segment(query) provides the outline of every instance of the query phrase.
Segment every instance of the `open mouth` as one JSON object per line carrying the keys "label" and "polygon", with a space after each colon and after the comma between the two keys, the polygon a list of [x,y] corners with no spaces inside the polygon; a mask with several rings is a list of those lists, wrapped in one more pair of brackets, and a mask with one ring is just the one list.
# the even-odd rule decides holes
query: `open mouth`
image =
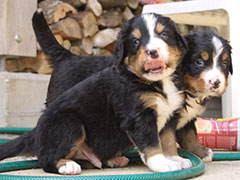
{"label": "open mouth", "polygon": [[151,60],[147,60],[147,62],[145,62],[144,66],[144,70],[146,73],[157,74],[162,73],[167,66],[166,66],[165,62],[161,59],[149,59]]}

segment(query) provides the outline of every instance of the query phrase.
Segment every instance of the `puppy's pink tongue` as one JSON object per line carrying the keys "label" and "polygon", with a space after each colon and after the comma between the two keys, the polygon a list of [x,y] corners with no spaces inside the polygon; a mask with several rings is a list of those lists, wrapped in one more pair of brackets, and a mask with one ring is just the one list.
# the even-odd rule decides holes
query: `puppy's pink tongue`
{"label": "puppy's pink tongue", "polygon": [[160,69],[162,70],[166,68],[166,64],[165,64],[164,60],[160,59],[149,59],[144,65],[144,69],[145,71],[152,70],[156,70]]}

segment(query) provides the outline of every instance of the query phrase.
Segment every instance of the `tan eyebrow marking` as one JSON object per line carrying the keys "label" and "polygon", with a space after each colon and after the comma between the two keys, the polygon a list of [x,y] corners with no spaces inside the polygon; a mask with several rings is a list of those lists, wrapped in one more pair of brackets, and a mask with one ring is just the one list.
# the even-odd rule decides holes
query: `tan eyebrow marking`
{"label": "tan eyebrow marking", "polygon": [[209,59],[209,55],[208,52],[204,51],[202,51],[201,54],[202,59],[206,61]]}
{"label": "tan eyebrow marking", "polygon": [[140,39],[142,35],[140,30],[138,29],[134,29],[132,33],[135,38]]}
{"label": "tan eyebrow marking", "polygon": [[228,58],[228,54],[226,53],[224,53],[222,57],[222,61],[224,61]]}
{"label": "tan eyebrow marking", "polygon": [[157,23],[156,27],[156,31],[157,33],[161,33],[163,31],[164,27],[162,24],[158,23]]}

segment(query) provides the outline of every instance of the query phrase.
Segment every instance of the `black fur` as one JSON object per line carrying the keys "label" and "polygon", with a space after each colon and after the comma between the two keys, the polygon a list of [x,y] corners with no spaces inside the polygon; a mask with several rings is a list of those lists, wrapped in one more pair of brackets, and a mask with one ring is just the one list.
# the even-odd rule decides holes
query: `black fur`
{"label": "black fur", "polygon": [[60,45],[55,38],[52,33],[42,13],[35,13],[32,19],[32,23],[36,37],[44,53],[49,56],[51,64],[53,68],[53,71],[47,93],[46,105],[52,101],[66,90],[73,86],[77,83],[88,77],[93,74],[102,70],[107,67],[111,66],[114,61],[114,56],[91,56],[93,57],[85,56],[78,56],[72,53]]}
{"label": "black fur", "polygon": [[[51,57],[54,70],[50,85],[47,101],[47,107],[34,130],[21,136],[17,139],[5,144],[0,145],[0,159],[16,155],[22,152],[31,152],[37,155],[40,164],[45,171],[50,172],[58,172],[56,163],[70,154],[76,142],[77,142],[86,135],[85,143],[90,147],[100,160],[104,162],[114,157],[120,152],[124,152],[135,145],[141,153],[147,148],[152,148],[160,146],[157,123],[157,113],[155,109],[145,106],[141,98],[144,93],[157,93],[162,94],[163,98],[168,99],[167,93],[163,90],[161,81],[156,83],[140,78],[128,68],[124,61],[125,57],[136,58],[136,54],[131,54],[129,49],[124,48],[130,36],[130,32],[135,28],[134,22],[141,19],[141,17],[135,17],[124,25],[122,29],[115,49],[115,53],[113,57],[83,57],[74,55],[62,48],[52,36],[41,13],[35,13],[33,20],[33,25],[39,42],[45,53]],[[178,33],[173,22],[168,18],[154,14],[160,22],[166,20],[166,28],[170,34],[173,33],[168,42],[171,41],[169,46],[178,48],[182,56],[178,57],[176,64],[181,62],[181,58],[186,51],[184,42]],[[175,74],[171,74],[175,86],[180,87],[181,76]],[[9,148],[16,148],[15,152],[6,154]],[[24,145],[24,141],[27,144],[32,143],[33,146]]]}

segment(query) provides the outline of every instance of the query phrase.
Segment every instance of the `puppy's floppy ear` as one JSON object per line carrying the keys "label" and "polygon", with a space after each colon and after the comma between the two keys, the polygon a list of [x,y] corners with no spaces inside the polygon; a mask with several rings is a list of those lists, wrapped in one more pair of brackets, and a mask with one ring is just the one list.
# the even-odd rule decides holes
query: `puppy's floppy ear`
{"label": "puppy's floppy ear", "polygon": [[118,39],[115,45],[114,51],[113,54],[115,57],[117,61],[116,63],[119,64],[126,58],[127,54],[126,45],[125,45],[130,29],[130,25],[134,18],[132,18],[132,19],[124,23],[124,24],[121,30],[118,35]]}
{"label": "puppy's floppy ear", "polygon": [[124,52],[125,51],[124,48],[124,41],[120,39],[116,42],[116,43],[113,54],[114,54],[115,57],[117,61],[117,64],[120,64],[125,57]]}
{"label": "puppy's floppy ear", "polygon": [[233,68],[232,64],[231,51],[232,47],[228,44],[228,49],[229,55],[228,53],[229,57],[229,62],[230,60],[229,65],[229,71],[231,74],[232,76],[233,72]]}

